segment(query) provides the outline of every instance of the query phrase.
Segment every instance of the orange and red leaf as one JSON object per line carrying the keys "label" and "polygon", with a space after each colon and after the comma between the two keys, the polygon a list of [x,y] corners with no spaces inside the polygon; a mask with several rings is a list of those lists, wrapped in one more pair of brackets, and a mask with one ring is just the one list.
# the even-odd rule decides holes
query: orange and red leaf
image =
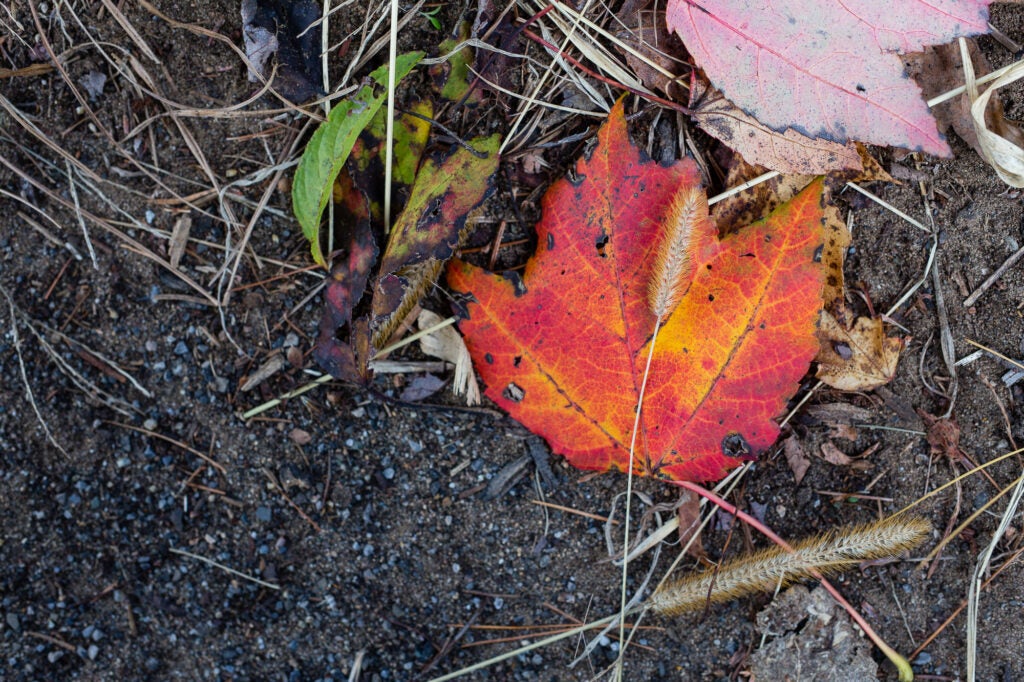
{"label": "orange and red leaf", "polygon": [[[572,177],[555,183],[544,198],[536,252],[522,277],[497,275],[458,261],[450,265],[448,277],[452,288],[472,294],[468,318],[460,324],[475,364],[487,386],[487,395],[581,469],[624,470],[628,465],[629,444],[655,317],[648,304],[648,287],[664,231],[663,222],[679,190],[700,185],[698,170],[690,159],[665,167],[645,157],[629,140],[620,104],[598,134],[598,145],[578,163]],[[815,328],[824,273],[815,258],[822,243],[822,183],[818,181],[764,221],[720,241],[713,223],[705,217],[693,224],[690,273],[685,295],[665,321],[658,337],[642,415],[635,468],[638,473],[678,480],[717,480],[745,458],[757,456],[774,442],[779,431],[776,421],[816,352]]]}

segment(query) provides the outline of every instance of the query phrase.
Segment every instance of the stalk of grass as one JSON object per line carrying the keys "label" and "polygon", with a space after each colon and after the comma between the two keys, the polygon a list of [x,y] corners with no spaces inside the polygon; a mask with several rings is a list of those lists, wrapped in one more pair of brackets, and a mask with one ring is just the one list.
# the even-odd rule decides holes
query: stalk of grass
{"label": "stalk of grass", "polygon": [[639,393],[629,451],[624,528],[624,553],[620,594],[619,651],[615,669],[620,676],[625,647],[625,616],[627,609],[627,586],[629,561],[630,515],[637,436],[639,432],[644,398],[661,323],[672,314],[688,287],[694,250],[693,236],[698,225],[709,218],[705,192],[695,187],[684,187],[676,195],[665,217],[665,231],[658,249],[648,290],[648,306],[656,319]]}

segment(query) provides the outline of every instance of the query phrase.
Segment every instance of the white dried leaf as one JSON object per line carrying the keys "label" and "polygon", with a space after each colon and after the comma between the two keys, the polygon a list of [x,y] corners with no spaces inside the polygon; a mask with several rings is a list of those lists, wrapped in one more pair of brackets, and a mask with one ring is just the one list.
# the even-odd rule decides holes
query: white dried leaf
{"label": "white dried leaf", "polygon": [[[481,400],[479,387],[473,370],[471,357],[461,336],[452,326],[446,326],[422,337],[420,341],[421,350],[427,355],[442,359],[454,365],[453,392],[457,395],[466,395],[467,405],[478,405]],[[443,321],[441,317],[429,310],[422,310],[416,320],[421,330],[430,328]]]}
{"label": "white dried leaf", "polygon": [[971,101],[971,115],[978,138],[979,150],[982,156],[993,168],[1002,181],[1011,187],[1024,188],[1024,149],[1018,144],[1024,137],[1024,132],[1004,119],[989,122],[986,118],[986,111],[993,93],[998,89],[1024,78],[1024,62],[1018,62],[1012,66],[983,92],[979,94],[971,61],[965,40],[961,37],[960,44],[967,90]]}

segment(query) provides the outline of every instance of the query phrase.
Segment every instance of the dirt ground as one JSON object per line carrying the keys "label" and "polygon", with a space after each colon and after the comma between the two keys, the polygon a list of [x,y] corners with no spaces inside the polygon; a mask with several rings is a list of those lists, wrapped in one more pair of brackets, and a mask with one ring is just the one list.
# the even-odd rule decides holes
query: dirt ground
{"label": "dirt ground", "polygon": [[[489,406],[468,410],[439,393],[420,406],[398,402],[403,379],[380,377],[369,392],[337,383],[317,388],[246,423],[240,413],[306,383],[321,302],[305,245],[279,181],[307,131],[303,120],[269,97],[229,112],[257,92],[237,55],[224,42],[160,18],[136,3],[38,3],[35,18],[26,1],[0,6],[0,70],[49,62],[35,37],[44,35],[65,68],[0,79],[0,514],[0,678],[13,679],[425,680],[505,651],[545,626],[610,615],[618,605],[618,569],[609,562],[602,521],[537,505],[538,499],[604,518],[625,482],[618,475],[586,476],[555,459],[556,487],[542,485],[532,471],[502,497],[483,499],[482,486],[526,450],[523,429]],[[732,498],[791,540],[898,510],[964,470],[931,453],[917,409],[941,416],[951,384],[941,357],[934,280],[930,277],[892,318],[912,336],[892,385],[867,395],[816,390],[787,431],[812,454],[829,440],[851,456],[877,445],[864,467],[836,466],[817,456],[799,486],[780,452],[765,458],[748,474]],[[923,184],[871,185],[872,192],[928,225],[920,187],[929,193],[939,242],[935,263],[958,359],[976,351],[969,339],[1017,360],[1024,354],[1024,269],[1013,266],[969,308],[962,301],[1024,243],[1023,201],[960,139],[952,139],[954,158],[916,160],[880,151],[882,164],[914,168]],[[938,531],[926,547],[905,560],[849,571],[834,582],[894,649],[908,654],[966,599],[971,572],[1005,508],[1000,501],[946,548],[930,577],[917,564],[948,523],[957,497],[951,488],[920,507]],[[627,655],[626,674],[632,680],[739,679],[764,638],[754,616],[772,600],[765,594],[673,620],[648,619]],[[883,312],[925,273],[932,237],[861,196],[843,196],[855,226],[846,276]],[[954,414],[964,454],[985,462],[1024,443],[1024,395],[1000,380],[1009,366],[990,355],[958,367]],[[979,680],[1024,679],[1024,572],[1015,563],[988,584],[979,605]],[[570,669],[580,641],[572,640],[497,663],[486,679],[592,679],[617,656],[610,640]],[[965,671],[965,614],[960,614],[914,661],[922,679],[960,679]],[[242,42],[237,1],[157,3],[165,16]],[[960,521],[1020,475],[1021,461],[1013,458],[963,482]],[[175,274],[156,260],[169,258],[169,237],[183,215],[192,218],[189,242]],[[429,48],[447,36],[421,17],[403,29],[403,47]],[[1012,38],[1024,41],[1024,7],[997,4],[991,21]],[[840,403],[866,409],[854,429],[840,429],[819,408]],[[251,391],[240,388],[270,357],[296,359]],[[460,134],[508,122],[496,107],[461,123]],[[718,557],[730,536],[728,523],[715,523],[703,536],[708,552]],[[1001,566],[1023,541],[1019,517],[992,562]],[[678,495],[661,482],[638,483],[654,503],[673,503]],[[996,68],[1015,57],[989,38],[978,41]],[[1009,118],[1024,118],[1022,89],[1009,88],[1004,97]],[[331,38],[363,23],[361,12],[336,15]],[[548,156],[554,178],[581,148],[570,146]],[[728,553],[766,542],[736,530]],[[341,76],[358,43],[358,34],[330,66]],[[454,5],[438,16],[448,31],[459,16]],[[894,670],[874,651],[882,679],[895,679]],[[494,224],[483,224],[477,244],[493,239]],[[228,198],[220,205],[208,191],[215,181]],[[234,250],[250,231],[234,277]],[[232,288],[227,306],[210,304]],[[528,216],[537,201],[522,194]],[[427,303],[447,315],[440,297]],[[638,562],[634,588],[648,566]]]}

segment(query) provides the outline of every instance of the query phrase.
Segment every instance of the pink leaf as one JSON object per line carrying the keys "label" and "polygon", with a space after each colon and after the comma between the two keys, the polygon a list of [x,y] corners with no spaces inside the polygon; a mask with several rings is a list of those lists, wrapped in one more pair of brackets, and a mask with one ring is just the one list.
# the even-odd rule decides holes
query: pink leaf
{"label": "pink leaf", "polygon": [[702,0],[667,0],[667,24],[680,35],[697,64],[705,71],[714,85],[743,110],[776,131],[791,129],[808,136],[841,143],[852,140],[902,147],[944,156],[951,154],[915,84],[906,74],[897,54],[987,31],[987,0]]}

